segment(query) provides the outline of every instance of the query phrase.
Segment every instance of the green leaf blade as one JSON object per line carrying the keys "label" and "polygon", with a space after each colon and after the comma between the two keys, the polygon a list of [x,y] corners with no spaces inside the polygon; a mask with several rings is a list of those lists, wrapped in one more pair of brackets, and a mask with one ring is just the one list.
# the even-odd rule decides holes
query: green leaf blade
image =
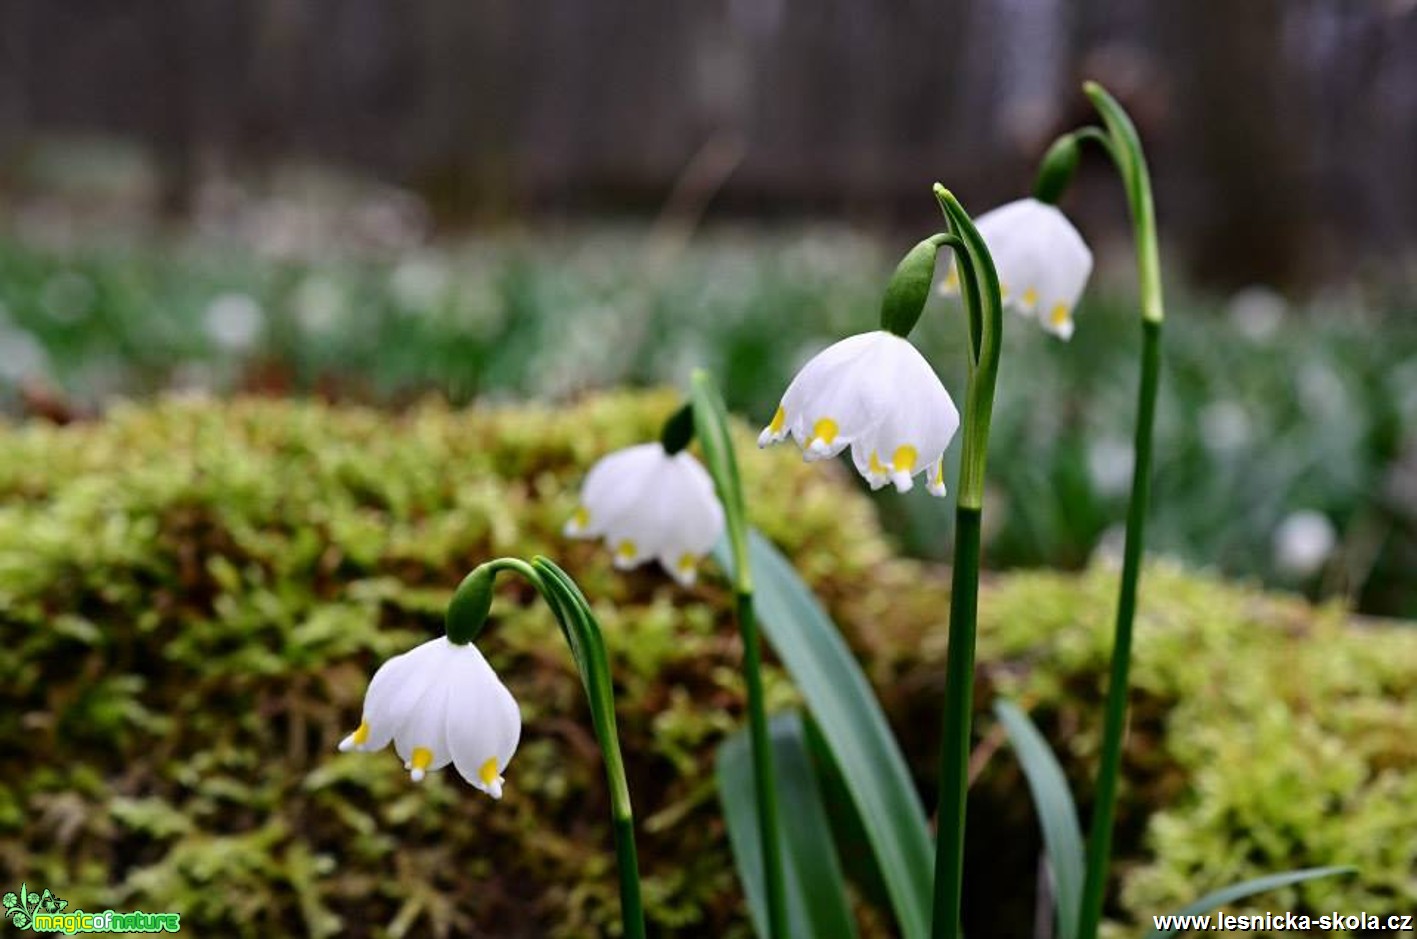
{"label": "green leaf blade", "polygon": [[[823,800],[807,748],[803,723],[798,714],[781,714],[772,719],[770,729],[777,789],[782,797],[780,822],[790,934],[808,939],[855,939],[858,935]],[[739,730],[719,747],[716,764],[717,782],[735,858],[756,930],[766,936],[767,913],[750,741],[746,730]]]}
{"label": "green leaf blade", "polygon": [[[783,555],[761,534],[752,530],[749,539],[750,562],[757,579],[754,602],[764,632],[802,694],[847,783],[877,859],[902,936],[908,939],[923,939],[929,935],[934,853],[926,816],[905,761],[867,679],[833,623]],[[721,543],[715,554],[725,569],[732,569],[731,553]]]}
{"label": "green leaf blade", "polygon": [[1059,939],[1076,939],[1085,869],[1083,839],[1076,809],[1062,769],[1046,741],[1026,713],[1009,700],[995,701],[995,713],[1010,739],[1031,791],[1054,881],[1054,901]]}

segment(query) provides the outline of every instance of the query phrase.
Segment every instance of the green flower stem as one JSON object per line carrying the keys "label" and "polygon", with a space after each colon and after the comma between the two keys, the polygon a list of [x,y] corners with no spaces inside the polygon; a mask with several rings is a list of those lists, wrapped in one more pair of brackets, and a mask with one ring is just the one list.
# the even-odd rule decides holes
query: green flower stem
{"label": "green flower stem", "polygon": [[1081,939],[1095,939],[1100,926],[1110,860],[1121,752],[1127,717],[1129,670],[1153,453],[1153,433],[1160,369],[1160,335],[1164,315],[1154,211],[1148,171],[1136,129],[1120,105],[1098,84],[1090,82],[1083,87],[1106,123],[1106,134],[1093,127],[1078,132],[1078,138],[1097,140],[1114,161],[1126,190],[1134,232],[1141,299],[1142,339],[1139,392],[1134,449],[1135,457],[1107,698],[1102,746],[1088,846],[1078,934]]}
{"label": "green flower stem", "polygon": [[537,556],[530,564],[518,558],[500,558],[479,566],[462,582],[449,606],[449,633],[465,636],[464,642],[474,640],[484,624],[490,604],[491,586],[497,572],[509,569],[527,578],[550,607],[569,646],[587,696],[597,742],[601,750],[611,800],[612,824],[620,886],[623,929],[626,939],[645,939],[642,894],[629,789],[616,726],[613,685],[606,650],[599,626],[584,595],[564,571],[547,558]]}
{"label": "green flower stem", "polygon": [[748,522],[736,457],[727,426],[726,407],[709,374],[699,369],[693,374],[691,400],[696,434],[703,448],[706,464],[725,512],[725,524],[732,553],[737,620],[743,646],[743,676],[746,689],[750,739],[752,755],[770,939],[784,939],[788,934],[787,906],[779,828],[779,810],[761,669],[761,645],[753,603],[753,591],[748,552]]}
{"label": "green flower stem", "polygon": [[962,293],[969,313],[971,358],[963,428],[963,446],[957,509],[945,697],[943,709],[932,926],[934,939],[957,939],[960,935],[968,766],[972,729],[973,691],[982,510],[988,439],[999,359],[1002,324],[1002,302],[996,269],[984,242],[961,204],[938,183],[934,190],[954,237],[942,242],[955,249]]}

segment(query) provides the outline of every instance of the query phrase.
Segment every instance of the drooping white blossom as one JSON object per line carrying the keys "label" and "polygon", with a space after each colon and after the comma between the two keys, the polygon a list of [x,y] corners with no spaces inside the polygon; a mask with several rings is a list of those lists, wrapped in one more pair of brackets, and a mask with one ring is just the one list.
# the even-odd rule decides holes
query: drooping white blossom
{"label": "drooping white blossom", "polygon": [[498,800],[503,795],[504,772],[518,746],[522,720],[516,701],[473,643],[456,644],[443,637],[424,643],[385,662],[374,675],[366,692],[361,725],[340,743],[339,750],[376,751],[392,742],[415,782],[451,763],[467,782]]}
{"label": "drooping white blossom", "polygon": [[659,441],[628,447],[605,456],[592,467],[582,487],[580,503],[565,527],[566,536],[604,539],[618,568],[628,569],[654,559],[679,582],[687,586],[695,581],[698,562],[714,547],[724,529],[724,515],[709,474],[693,456],[684,450],[670,455]]}
{"label": "drooping white blossom", "polygon": [[844,338],[812,358],[790,383],[770,424],[760,433],[759,447],[793,437],[808,461],[833,457],[850,446],[854,465],[875,490],[891,482],[900,493],[912,489],[914,476],[925,472],[927,489],[936,496],[944,496],[943,455],[961,421],[956,407],[931,366],[909,341],[884,329]]}
{"label": "drooping white blossom", "polygon": [[[1035,317],[1044,329],[1065,340],[1070,338],[1074,330],[1073,312],[1091,273],[1093,262],[1092,254],[1076,229],[1057,207],[1031,197],[1005,204],[982,215],[976,220],[977,229],[985,241],[996,266],[1004,305],[1022,314]],[[959,291],[958,271],[952,262],[942,286],[942,293],[955,294]]]}

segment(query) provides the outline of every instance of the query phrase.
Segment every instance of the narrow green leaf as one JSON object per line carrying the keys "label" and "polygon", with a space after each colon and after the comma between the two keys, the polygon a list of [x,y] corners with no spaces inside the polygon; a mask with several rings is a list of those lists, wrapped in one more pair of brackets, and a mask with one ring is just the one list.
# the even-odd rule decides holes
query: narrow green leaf
{"label": "narrow green leaf", "polygon": [[[860,814],[887,887],[902,936],[906,939],[923,939],[929,934],[933,870],[933,845],[924,811],[903,757],[867,679],[833,623],[783,555],[760,532],[750,532],[750,562],[758,580],[753,600],[764,632],[803,695],[847,783],[856,809]],[[722,567],[732,570],[730,554],[722,543],[714,552]]]}
{"label": "narrow green leaf", "polygon": [[[1229,903],[1271,890],[1322,877],[1355,873],[1356,869],[1350,866],[1329,866],[1296,870],[1264,876],[1246,881],[1209,893],[1174,914],[1181,917],[1207,914]],[[1165,930],[1153,929],[1147,933],[1145,939],[1167,939],[1180,933],[1179,927]]]}
{"label": "narrow green leaf", "polygon": [[724,510],[726,529],[735,564],[723,566],[734,573],[734,584],[739,593],[752,592],[752,564],[747,561],[748,524],[738,467],[728,426],[726,406],[711,376],[705,370],[697,369],[691,378],[691,400],[695,428],[709,472]]}
{"label": "narrow green leaf", "polygon": [[[855,939],[857,933],[827,815],[806,747],[801,716],[790,712],[773,717],[770,728],[776,786],[782,798],[780,824],[790,936],[809,939]],[[750,741],[746,730],[740,730],[720,745],[716,765],[717,782],[733,851],[756,930],[765,936],[767,913]]]}
{"label": "narrow green leaf", "polygon": [[1059,939],[1074,939],[1077,933],[1081,894],[1085,870],[1083,841],[1076,809],[1064,773],[1046,741],[1026,713],[1008,700],[995,701],[994,709],[1015,750],[1031,791],[1054,881],[1053,892]]}

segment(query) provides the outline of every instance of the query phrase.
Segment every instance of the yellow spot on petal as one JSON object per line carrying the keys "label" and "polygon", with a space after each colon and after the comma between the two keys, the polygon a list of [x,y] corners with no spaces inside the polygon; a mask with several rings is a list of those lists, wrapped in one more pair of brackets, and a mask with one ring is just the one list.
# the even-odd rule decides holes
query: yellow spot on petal
{"label": "yellow spot on petal", "polygon": [[958,273],[952,266],[946,276],[944,283],[947,288],[952,289],[958,289],[959,283]]}
{"label": "yellow spot on petal", "polygon": [[574,526],[579,529],[583,529],[589,525],[590,519],[590,514],[588,509],[583,506],[578,506],[575,510],[572,516],[572,521]]}
{"label": "yellow spot on petal", "polygon": [[904,445],[897,448],[892,459],[893,470],[899,472],[913,473],[918,456],[916,448],[909,445]]}
{"label": "yellow spot on petal", "polygon": [[1038,297],[1037,291],[1033,288],[1028,288],[1024,293],[1022,299],[1023,303],[1028,306],[1031,306],[1037,303]]}
{"label": "yellow spot on petal", "polygon": [[827,416],[816,421],[813,428],[813,438],[822,440],[828,447],[832,444],[839,432],[838,424],[832,419]]}
{"label": "yellow spot on petal", "polygon": [[786,417],[784,408],[779,405],[768,427],[769,433],[776,435],[781,433],[785,425],[785,421]]}
{"label": "yellow spot on petal", "polygon": [[433,761],[433,753],[429,748],[423,747],[415,747],[412,752],[410,763],[411,768],[415,771],[419,772],[427,770]]}
{"label": "yellow spot on petal", "polygon": [[489,758],[483,763],[478,772],[479,779],[486,785],[490,786],[497,781],[498,775],[498,762],[496,756]]}
{"label": "yellow spot on petal", "polygon": [[628,539],[624,539],[619,544],[616,549],[617,556],[627,561],[635,558],[638,554],[638,549],[635,541]]}
{"label": "yellow spot on petal", "polygon": [[1070,316],[1070,312],[1067,306],[1062,303],[1058,303],[1052,309],[1050,313],[1050,322],[1055,327],[1063,327],[1068,321]]}
{"label": "yellow spot on petal", "polygon": [[688,573],[694,570],[697,565],[697,559],[693,554],[685,553],[679,557],[677,564],[678,570],[682,573]]}
{"label": "yellow spot on petal", "polygon": [[889,471],[880,461],[877,451],[872,451],[870,456],[868,470],[871,475],[887,475]]}
{"label": "yellow spot on petal", "polygon": [[362,721],[352,735],[352,741],[354,745],[361,746],[365,744],[369,738],[370,732],[367,722]]}

